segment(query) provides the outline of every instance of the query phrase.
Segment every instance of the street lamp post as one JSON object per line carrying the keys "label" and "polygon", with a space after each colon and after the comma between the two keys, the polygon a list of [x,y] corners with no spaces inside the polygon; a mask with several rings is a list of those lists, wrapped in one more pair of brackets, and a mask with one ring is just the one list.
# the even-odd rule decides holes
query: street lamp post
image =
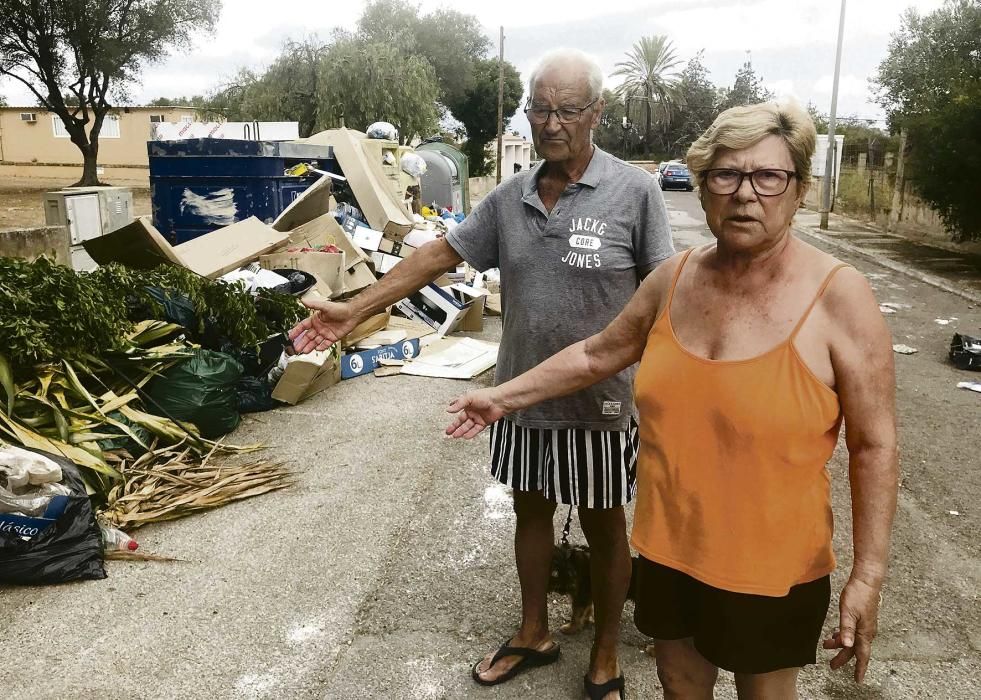
{"label": "street lamp post", "polygon": [[820,228],[827,231],[829,224],[829,213],[831,209],[833,180],[832,173],[836,159],[836,140],[835,135],[837,102],[842,51],[846,0],[841,0],[841,4],[837,45],[835,67],[833,82],[831,107],[828,126],[828,137],[824,178],[824,184],[821,211]]}
{"label": "street lamp post", "polygon": [[627,135],[630,124],[629,123],[628,118],[625,113],[622,118],[623,142],[623,160],[626,161],[627,159]]}
{"label": "street lamp post", "polygon": [[634,95],[626,94],[624,97],[624,115],[621,124],[623,131],[623,159],[627,161],[627,135],[628,131],[631,126],[631,123],[628,117],[629,111],[629,104],[631,100],[651,101],[649,97],[641,95]]}

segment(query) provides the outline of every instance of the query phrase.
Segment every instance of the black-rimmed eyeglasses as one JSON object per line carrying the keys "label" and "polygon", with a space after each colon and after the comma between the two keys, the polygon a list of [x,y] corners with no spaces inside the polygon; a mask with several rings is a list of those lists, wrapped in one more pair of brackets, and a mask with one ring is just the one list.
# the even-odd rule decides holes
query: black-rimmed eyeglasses
{"label": "black-rimmed eyeglasses", "polygon": [[703,172],[703,178],[706,188],[710,193],[718,195],[731,195],[738,191],[744,179],[748,177],[752,188],[758,196],[779,196],[786,192],[792,179],[800,176],[794,171],[775,169],[763,169],[752,171],[740,171],[733,169],[710,169]]}
{"label": "black-rimmed eyeglasses", "polygon": [[538,125],[546,123],[552,113],[555,113],[559,122],[565,124],[578,122],[583,112],[588,109],[600,99],[596,98],[581,108],[569,107],[563,107],[556,109],[550,109],[543,107],[526,107],[524,111],[530,123]]}

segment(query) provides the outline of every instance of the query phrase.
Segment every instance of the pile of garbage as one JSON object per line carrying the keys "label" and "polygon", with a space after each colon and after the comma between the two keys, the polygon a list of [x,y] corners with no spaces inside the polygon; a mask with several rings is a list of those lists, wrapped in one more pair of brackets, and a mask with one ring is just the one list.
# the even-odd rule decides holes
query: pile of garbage
{"label": "pile of garbage", "polygon": [[[285,334],[306,312],[300,300],[351,298],[422,247],[462,222],[464,213],[419,202],[419,178],[427,163],[394,140],[388,124],[369,130],[382,141],[346,128],[321,132],[304,141],[330,145],[344,174],[322,173],[271,223],[248,217],[173,247],[146,217],[86,243],[84,248],[101,267],[92,273],[77,273],[46,262],[1,261],[0,286],[17,287],[29,279],[61,280],[62,290],[45,295],[50,303],[43,324],[33,328],[20,307],[0,308],[0,348],[0,442],[49,456],[62,470],[28,472],[27,484],[14,459],[0,449],[0,561],[13,573],[7,581],[34,582],[105,576],[100,560],[106,549],[131,550],[136,544],[120,530],[178,517],[291,485],[294,477],[284,465],[260,459],[232,467],[212,465],[215,455],[248,452],[260,446],[233,446],[219,440],[238,425],[242,413],[299,403],[341,381],[369,375],[471,378],[496,365],[497,345],[458,334],[482,330],[483,314],[501,314],[498,278],[463,266],[361,324],[330,350],[296,356]],[[99,564],[75,569],[44,564],[50,575],[24,574],[22,564],[56,551],[64,532],[77,530]],[[89,504],[89,510],[54,507],[74,500]]]}

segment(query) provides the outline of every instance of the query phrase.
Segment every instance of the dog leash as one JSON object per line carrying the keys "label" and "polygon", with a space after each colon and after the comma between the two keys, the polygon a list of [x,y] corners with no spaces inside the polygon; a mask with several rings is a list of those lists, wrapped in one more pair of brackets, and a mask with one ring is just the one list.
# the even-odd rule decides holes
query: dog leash
{"label": "dog leash", "polygon": [[561,543],[564,547],[569,545],[569,538],[571,527],[571,522],[572,516],[573,506],[570,505],[567,517],[562,533],[561,539]]}

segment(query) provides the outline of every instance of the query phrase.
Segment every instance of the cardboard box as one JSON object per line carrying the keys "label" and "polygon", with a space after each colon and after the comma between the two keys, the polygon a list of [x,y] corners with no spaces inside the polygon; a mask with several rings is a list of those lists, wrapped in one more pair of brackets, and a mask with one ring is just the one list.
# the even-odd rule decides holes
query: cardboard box
{"label": "cardboard box", "polygon": [[162,263],[188,267],[184,260],[177,254],[169,243],[151,223],[150,217],[139,217],[126,226],[99,237],[82,242],[85,250],[94,261],[100,264],[116,262],[126,266],[138,269],[150,269]]}
{"label": "cardboard box", "polygon": [[299,195],[287,207],[273,222],[272,227],[278,231],[288,232],[324,213],[332,210],[331,185],[331,179],[327,176],[322,176]]}
{"label": "cardboard box", "polygon": [[391,313],[390,308],[383,312],[372,316],[362,322],[351,331],[342,341],[345,346],[353,345],[362,339],[371,335],[387,327],[391,318]]}
{"label": "cardboard box", "polygon": [[408,258],[410,255],[418,249],[404,241],[400,242],[393,241],[384,237],[380,242],[377,251],[383,253],[402,258]]}
{"label": "cardboard box", "polygon": [[477,289],[465,284],[460,283],[449,286],[449,290],[457,300],[464,303],[470,302],[470,308],[456,329],[465,332],[479,332],[483,330],[483,315],[487,294],[486,290]]}
{"label": "cardboard box", "polygon": [[319,294],[326,298],[335,298],[344,292],[344,275],[345,255],[341,253],[311,252],[280,252],[260,256],[259,262],[262,267],[267,269],[286,268],[301,270],[313,274],[317,281],[315,288]]}
{"label": "cardboard box", "polygon": [[348,379],[372,373],[376,367],[380,366],[380,360],[384,359],[395,360],[401,360],[410,359],[417,356],[420,351],[420,343],[418,339],[407,340],[402,342],[360,352],[347,354],[342,357],[341,368],[341,379]]}
{"label": "cardboard box", "polygon": [[340,381],[340,353],[336,345],[325,351],[316,351],[303,355],[294,356],[290,361],[272,393],[272,399],[295,405]]}
{"label": "cardboard box", "polygon": [[443,336],[455,331],[463,318],[469,310],[470,304],[457,301],[452,295],[436,285],[431,283],[397,304],[397,308],[409,318],[414,318],[432,327],[439,335]]}
{"label": "cardboard box", "polygon": [[489,316],[501,316],[502,312],[501,297],[500,293],[486,295],[485,304],[485,308]]}
{"label": "cardboard box", "polygon": [[376,282],[376,277],[367,264],[371,258],[354,244],[331,214],[325,213],[289,232],[289,245],[314,247],[331,244],[337,246],[345,255],[345,266],[341,296],[350,296]]}
{"label": "cardboard box", "polygon": [[212,279],[234,270],[283,245],[288,239],[288,235],[275,230],[253,217],[216,230],[176,246],[171,246],[150,222],[149,217],[142,217],[111,233],[83,243],[87,253],[99,264],[115,262],[140,269],[152,268],[161,263],[179,265]]}
{"label": "cardboard box", "polygon": [[364,152],[361,143],[366,137],[362,132],[343,128],[324,131],[298,142],[329,145],[344,174],[361,210],[372,228],[383,232],[384,236],[399,242],[412,230],[414,221],[409,211],[404,204],[396,199],[379,167],[375,168]]}
{"label": "cardboard box", "polygon": [[215,278],[257,259],[260,255],[270,252],[286,243],[288,239],[288,233],[280,232],[265,224],[255,217],[249,218],[206,234],[174,247],[173,250],[189,269],[205,277]]}

